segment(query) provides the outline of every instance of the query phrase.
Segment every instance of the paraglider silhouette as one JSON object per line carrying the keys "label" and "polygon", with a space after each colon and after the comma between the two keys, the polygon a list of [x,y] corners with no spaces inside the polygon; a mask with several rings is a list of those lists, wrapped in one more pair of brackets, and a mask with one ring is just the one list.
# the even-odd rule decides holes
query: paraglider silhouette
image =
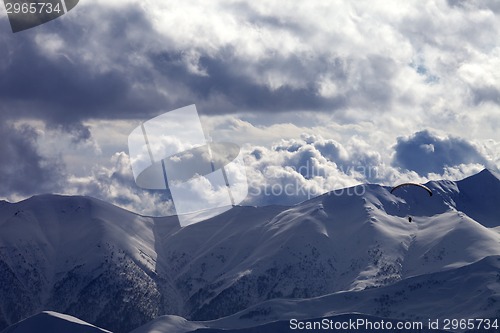
{"label": "paraglider silhouette", "polygon": [[[415,183],[403,183],[401,184],[396,186],[392,188],[390,192],[391,194],[396,190],[402,187],[409,186],[414,186],[419,187],[423,189],[428,192],[429,196],[432,196],[432,191],[426,186],[421,184]],[[412,217],[410,216],[408,216],[408,222],[411,223],[412,221]]]}
{"label": "paraglider silhouette", "polygon": [[402,187],[407,186],[416,186],[421,188],[427,191],[430,197],[431,195],[432,197],[432,191],[426,186],[421,184],[415,183],[403,183],[401,184],[396,186],[392,188],[390,192],[391,194],[396,190]]}

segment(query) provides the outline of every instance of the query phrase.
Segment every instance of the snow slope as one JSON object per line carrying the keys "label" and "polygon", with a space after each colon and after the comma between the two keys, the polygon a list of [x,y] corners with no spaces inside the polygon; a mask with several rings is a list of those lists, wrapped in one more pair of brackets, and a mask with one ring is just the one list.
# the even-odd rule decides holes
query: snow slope
{"label": "snow slope", "polygon": [[[0,280],[4,283],[0,284],[0,328],[4,327],[43,310],[53,310],[70,314],[101,326],[126,331],[131,324],[139,325],[164,312],[161,301],[162,297],[154,273],[156,254],[154,246],[153,221],[91,198],[42,195],[14,204],[4,205],[1,210],[0,219]],[[120,326],[123,316],[127,318],[126,327]]]}
{"label": "snow slope", "polygon": [[74,317],[50,311],[45,311],[15,324],[4,330],[0,333],[31,333],[33,332],[42,333],[112,333],[111,332],[100,328],[85,322]]}
{"label": "snow slope", "polygon": [[[37,196],[18,203],[0,202],[0,329],[43,310],[52,310],[69,314],[116,332],[126,332],[162,315],[178,315],[190,320],[208,321],[235,314],[274,299],[287,304],[297,299],[312,300],[332,297],[338,307],[313,306],[304,316],[318,317],[332,313],[355,311],[380,316],[403,316],[390,306],[386,314],[373,302],[345,300],[344,295],[362,299],[378,292],[390,295],[410,287],[411,283],[422,283],[469,267],[471,276],[484,265],[494,267],[483,263],[482,259],[500,254],[500,181],[497,175],[485,170],[478,174],[458,182],[442,181],[427,183],[435,195],[431,197],[419,188],[400,188],[391,195],[390,188],[372,184],[326,194],[292,207],[237,207],[208,221],[180,228],[175,217],[155,218],[143,217],[88,197]],[[498,281],[491,279],[490,273],[483,273],[478,286],[496,303]],[[476,302],[463,309],[462,315],[491,315],[488,303]],[[452,290],[439,286],[445,300],[435,305],[453,309],[451,302],[458,287]],[[188,325],[182,318],[167,316],[170,327]],[[460,297],[473,297],[472,291],[464,287]],[[429,301],[426,309],[430,314],[437,313]],[[278,317],[290,314],[273,309]],[[258,315],[245,325],[259,322]],[[414,310],[408,308],[405,317]]]}

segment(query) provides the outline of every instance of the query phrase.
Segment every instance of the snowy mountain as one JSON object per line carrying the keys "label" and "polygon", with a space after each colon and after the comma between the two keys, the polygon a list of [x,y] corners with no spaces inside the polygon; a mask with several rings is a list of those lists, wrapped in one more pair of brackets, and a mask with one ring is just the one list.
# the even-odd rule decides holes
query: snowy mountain
{"label": "snowy mountain", "polygon": [[[398,319],[439,318],[449,315],[475,317],[499,316],[500,284],[498,257],[500,249],[500,177],[486,169],[478,174],[460,181],[439,181],[426,184],[435,195],[430,196],[420,188],[406,187],[390,193],[390,188],[372,184],[326,194],[292,207],[237,207],[207,221],[181,228],[175,217],[155,218],[140,216],[92,198],[42,195],[17,203],[0,202],[0,329],[46,309],[66,313],[115,332],[127,332],[162,315],[178,315],[156,319],[185,332],[197,326],[193,321],[213,322],[212,328],[244,328],[286,319],[293,313],[302,318],[314,318],[353,312]],[[455,303],[458,298],[464,301],[460,308]]]}
{"label": "snowy mountain", "polygon": [[11,326],[1,333],[28,333],[30,332],[45,333],[112,333],[111,332],[97,327],[74,317],[50,311],[46,311],[31,317]]}
{"label": "snowy mountain", "polygon": [[[0,289],[0,327],[4,327],[43,310],[51,310],[71,314],[102,327],[111,327],[118,331],[127,331],[130,325],[139,325],[163,313],[162,298],[154,271],[156,253],[154,249],[153,221],[91,198],[42,195],[14,204],[4,203],[0,209],[0,279],[2,283]],[[126,322],[122,325],[122,318],[127,318]],[[162,291],[167,296],[169,290]]]}

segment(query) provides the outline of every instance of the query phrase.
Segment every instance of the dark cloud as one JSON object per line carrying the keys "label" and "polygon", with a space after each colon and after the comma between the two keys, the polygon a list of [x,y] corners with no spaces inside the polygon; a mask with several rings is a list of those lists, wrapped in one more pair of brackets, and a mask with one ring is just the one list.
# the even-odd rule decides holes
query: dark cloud
{"label": "dark cloud", "polygon": [[[5,66],[0,66],[0,108],[4,116],[12,118],[26,117],[44,120],[48,125],[61,126],[73,132],[76,128],[85,138],[86,134],[79,122],[90,119],[120,119],[146,117],[157,114],[164,105],[165,100],[156,88],[151,74],[134,64],[129,55],[134,52],[134,41],[123,37],[126,32],[132,30],[142,30],[146,34],[152,30],[148,22],[138,10],[127,10],[120,15],[112,15],[106,8],[100,8],[85,14],[98,22],[100,17],[108,28],[98,32],[98,27],[85,29],[77,23],[63,27],[55,21],[34,30],[6,36],[7,32],[0,36],[0,47],[3,51]],[[55,38],[60,38],[65,47],[50,54],[44,52],[42,44],[51,42]],[[36,40],[44,34],[49,34],[46,40]],[[84,52],[90,54],[94,59],[83,58]]]}
{"label": "dark cloud", "polygon": [[[407,15],[402,17],[400,26],[387,26],[387,40],[379,35],[358,36],[371,21],[355,20],[348,14],[345,21],[354,25],[331,33],[322,31],[311,13],[298,13],[288,7],[279,12],[241,2],[233,4],[214,5],[221,11],[220,19],[235,20],[242,29],[225,34],[211,28],[220,16],[193,17],[193,26],[201,30],[199,36],[183,26],[178,32],[156,30],[149,13],[135,4],[125,4],[120,6],[82,5],[64,17],[23,33],[13,34],[7,29],[0,32],[0,110],[5,116],[36,118],[71,129],[74,124],[90,119],[146,119],[175,108],[196,103],[201,114],[219,114],[239,111],[256,112],[282,112],[299,110],[329,112],[347,109],[351,110],[392,112],[395,98],[401,90],[397,82],[400,76],[402,56],[388,53],[390,43],[409,42],[419,50],[424,43],[455,53],[455,49],[441,43],[451,39],[442,39],[440,21],[432,15]],[[492,87],[473,91],[475,101],[499,101],[499,91]],[[494,31],[486,19],[485,26],[475,22],[459,33],[467,34],[475,25],[479,27],[464,38],[474,41],[477,33]],[[49,56],[42,50],[57,38],[61,40],[64,48]],[[433,81],[436,66],[424,61],[426,67],[418,68]],[[449,0],[449,6],[457,6],[466,2]],[[168,12],[155,18],[170,19]],[[322,10],[318,8],[304,6],[310,10]],[[193,65],[204,73],[193,71]],[[318,16],[324,18],[324,12],[317,12]],[[215,34],[207,36],[204,29]],[[379,51],[378,43],[386,45]],[[325,10],[336,9],[325,5]],[[5,17],[0,23],[8,24]],[[403,44],[402,49],[412,46]]]}
{"label": "dark cloud", "polygon": [[[175,83],[184,87],[185,94],[181,104],[188,104],[195,100],[201,113],[215,114],[228,113],[241,110],[259,112],[281,112],[303,110],[329,112],[345,108],[349,105],[362,107],[366,106],[373,110],[383,110],[393,99],[392,79],[396,70],[396,64],[389,58],[377,56],[368,56],[359,60],[360,70],[349,64],[351,60],[340,58],[330,58],[324,55],[317,54],[310,60],[294,54],[283,56],[278,55],[260,60],[256,62],[236,56],[237,52],[231,47],[227,47],[214,56],[202,55],[199,60],[199,65],[207,75],[199,75],[189,72],[181,58],[182,54],[163,53],[152,56],[152,60],[158,71],[167,77],[176,79]],[[263,79],[273,71],[278,71],[282,77],[291,81],[300,82],[299,86],[286,83],[278,88],[271,88]],[[339,86],[339,93],[329,97],[322,96],[319,92],[321,89],[319,79],[322,75]],[[356,76],[362,77],[355,85],[349,80]],[[216,104],[211,102],[216,99]]]}
{"label": "dark cloud", "polygon": [[395,152],[393,161],[393,165],[404,169],[417,172],[420,176],[426,176],[431,173],[443,174],[446,167],[451,167],[463,164],[477,163],[487,165],[486,159],[480,154],[476,148],[464,139],[454,137],[440,138],[425,130],[416,133],[409,137],[399,137],[394,148]]}
{"label": "dark cloud", "polygon": [[313,32],[300,22],[289,17],[280,17],[273,13],[273,15],[261,13],[246,2],[238,2],[236,3],[228,4],[227,9],[231,10],[236,16],[252,24],[257,28],[264,27],[268,27],[280,30],[292,31],[296,35],[303,37],[310,36]]}
{"label": "dark cloud", "polygon": [[486,86],[482,87],[472,87],[473,98],[474,104],[478,105],[487,102],[496,103],[494,104],[500,105],[500,91],[497,87],[491,86]]}
{"label": "dark cloud", "polygon": [[[0,51],[5,65],[0,67],[0,112],[13,118],[26,117],[41,119],[49,124],[60,125],[69,129],[88,119],[147,119],[165,111],[196,103],[201,114],[216,114],[249,111],[283,112],[300,110],[327,111],[342,109],[349,105],[383,109],[392,99],[391,83],[395,67],[393,59],[377,56],[355,56],[359,66],[350,64],[354,60],[316,51],[306,54],[290,52],[263,55],[258,60],[238,50],[236,45],[230,44],[210,52],[196,46],[190,47],[183,46],[156,32],[146,14],[135,6],[122,6],[118,13],[109,8],[98,6],[80,7],[78,19],[71,17],[62,24],[58,19],[21,34],[0,33]],[[283,30],[307,42],[308,35],[300,23],[257,13],[246,8],[244,20],[250,24],[264,25],[273,32]],[[320,77],[325,77],[339,87],[339,92],[331,96],[322,95]],[[197,54],[196,64],[205,74],[194,73],[185,54]],[[63,43],[62,49],[48,55],[46,50],[56,38]],[[268,77],[277,76],[282,86],[270,87]],[[357,81],[351,83],[353,76]]]}
{"label": "dark cloud", "polygon": [[500,13],[500,2],[496,1],[471,0],[446,0],[449,7],[456,8],[460,8],[465,10],[476,9],[486,9],[490,10],[495,13]]}
{"label": "dark cloud", "polygon": [[4,197],[19,196],[26,196],[39,193],[52,192],[59,192],[63,187],[65,180],[63,164],[57,160],[44,158],[37,149],[36,142],[38,135],[35,129],[29,126],[25,125],[16,128],[5,123],[0,123],[0,195]]}
{"label": "dark cloud", "polygon": [[116,73],[93,74],[80,64],[74,63],[63,57],[51,59],[40,53],[31,41],[25,39],[16,47],[15,55],[10,58],[9,65],[2,73],[0,77],[0,98],[5,101],[9,101],[13,108],[20,101],[24,103],[14,110],[7,109],[8,114],[23,114],[52,120],[62,123],[91,116],[94,111],[106,104],[118,99],[125,86]]}
{"label": "dark cloud", "polygon": [[[152,61],[155,65],[158,72],[169,78],[175,79],[175,84],[183,86],[186,93],[182,103],[189,104],[196,100],[200,113],[216,114],[229,113],[242,110],[278,112],[300,110],[329,110],[342,108],[347,104],[344,96],[326,98],[319,95],[316,81],[319,71],[327,71],[328,64],[321,60],[314,64],[305,62],[294,54],[283,58],[279,56],[269,59],[264,59],[256,63],[236,56],[237,52],[232,47],[228,47],[214,56],[202,55],[199,60],[199,66],[205,71],[207,75],[198,75],[190,72],[182,61],[180,53],[163,53],[152,56]],[[295,87],[287,84],[275,89],[256,79],[266,77],[268,71],[273,68],[279,69],[284,77],[300,78],[304,82],[303,87]],[[213,99],[218,101],[217,105],[212,103]]]}
{"label": "dark cloud", "polygon": [[[77,143],[82,141],[86,141],[90,139],[91,137],[91,133],[89,127],[81,124],[82,123],[71,123],[69,124],[64,124],[57,126],[55,127],[57,127],[63,130],[63,131],[71,134],[72,140],[73,143]],[[49,124],[48,128],[51,128],[50,124]]]}

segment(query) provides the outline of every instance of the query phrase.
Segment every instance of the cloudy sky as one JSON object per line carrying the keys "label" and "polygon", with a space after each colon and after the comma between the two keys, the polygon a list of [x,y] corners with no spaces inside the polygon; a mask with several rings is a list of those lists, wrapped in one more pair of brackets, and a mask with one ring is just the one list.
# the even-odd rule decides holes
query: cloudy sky
{"label": "cloudy sky", "polygon": [[[500,1],[252,1],[219,1],[81,0],[77,7],[62,17],[43,25],[13,34],[4,7],[0,9],[0,197],[12,201],[45,192],[90,195],[144,214],[170,214],[173,208],[167,192],[142,190],[135,185],[128,156],[127,136],[142,122],[168,111],[196,103],[206,132],[216,141],[234,142],[242,147],[250,189],[246,204],[292,204],[327,191],[366,182],[390,185],[407,180],[424,182],[430,179],[460,179],[486,167],[499,170],[500,163]],[[291,184],[302,191],[269,194],[273,186]]]}

